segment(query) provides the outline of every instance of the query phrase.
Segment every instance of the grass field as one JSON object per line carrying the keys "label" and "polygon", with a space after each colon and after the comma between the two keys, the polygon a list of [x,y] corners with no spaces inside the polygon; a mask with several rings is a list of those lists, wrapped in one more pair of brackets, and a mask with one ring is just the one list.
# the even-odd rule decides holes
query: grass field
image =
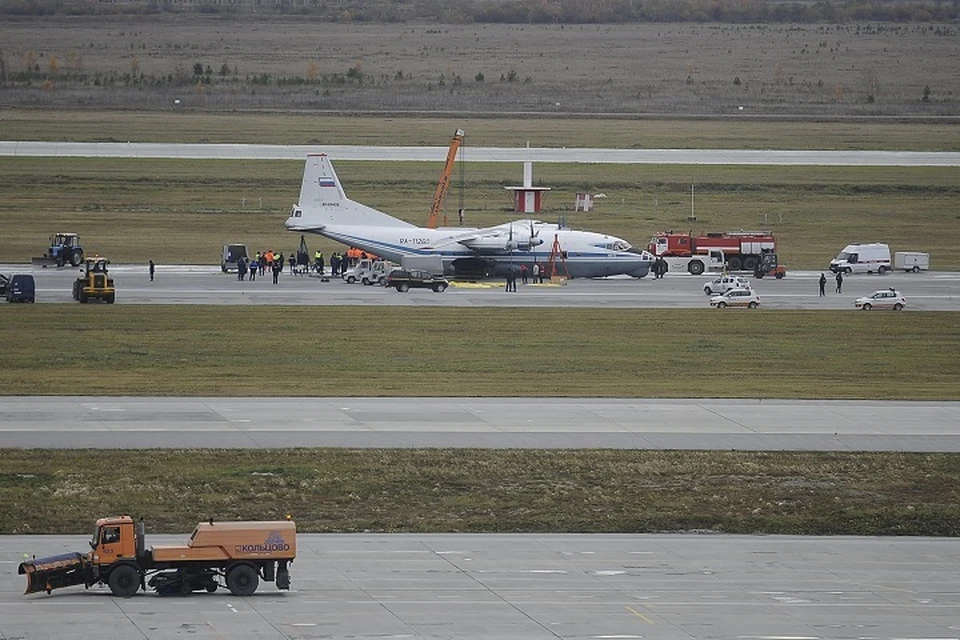
{"label": "grass field", "polygon": [[42,451],[0,450],[0,534],[88,533],[96,517],[123,514],[146,517],[149,532],[184,533],[205,519],[281,519],[290,513],[302,532],[584,532],[625,533],[704,530],[733,533],[960,536],[960,469],[954,455],[878,453],[779,453],[604,451],[352,450],[348,449],[245,451]]}
{"label": "grass field", "polygon": [[476,396],[653,397],[960,399],[960,315],[953,313],[911,313],[879,315],[850,312],[761,311],[749,314],[719,314],[711,310],[533,309],[454,309],[380,308],[179,306],[174,314],[161,306],[8,306],[0,316],[0,335],[17,337],[6,341],[0,388],[9,395],[328,396],[398,395]]}
{"label": "grass field", "polygon": [[[895,250],[929,251],[934,269],[960,269],[957,240],[960,236],[960,174],[953,168],[889,168],[578,165],[541,164],[534,167],[538,183],[554,187],[541,218],[550,221],[565,213],[570,226],[614,234],[643,247],[655,232],[670,229],[717,230],[770,229],[778,236],[781,259],[789,269],[823,268],[848,241],[885,241]],[[224,242],[244,242],[252,249],[292,250],[300,238],[284,230],[283,223],[298,195],[303,163],[291,161],[244,161],[0,158],[0,216],[5,226],[0,262],[25,262],[44,251],[50,233],[69,230],[80,233],[89,252],[98,252],[118,263],[217,263]],[[337,170],[350,197],[417,224],[425,224],[441,163],[338,162]],[[498,224],[517,218],[504,186],[518,182],[523,171],[519,165],[468,163],[464,166],[466,223],[477,227]],[[577,192],[608,194],[590,213],[570,213]],[[447,211],[455,211],[461,193],[457,168],[448,198]],[[343,247],[312,235],[308,246],[329,252]],[[695,184],[697,221],[690,223],[690,184]]]}
{"label": "grass field", "polygon": [[939,118],[854,118],[832,120],[746,116],[724,117],[628,116],[624,117],[543,115],[522,117],[457,113],[443,114],[351,115],[268,112],[140,111],[93,109],[64,111],[39,108],[23,109],[0,109],[0,129],[5,140],[30,141],[98,142],[233,143],[307,145],[445,146],[457,128],[466,131],[465,155],[469,157],[469,146],[516,146],[596,148],[766,149],[960,151],[960,116]]}
{"label": "grass field", "polygon": [[841,115],[956,116],[959,99],[954,71],[960,64],[960,41],[956,24],[671,24],[583,25],[376,23],[311,21],[308,17],[277,18],[258,13],[245,16],[153,15],[141,19],[122,17],[16,17],[0,25],[8,79],[0,100],[1,106],[76,108],[171,109],[177,99],[184,110],[244,111],[248,110],[301,111],[321,116],[330,111],[489,113],[573,113],[745,115],[798,114],[819,118]]}

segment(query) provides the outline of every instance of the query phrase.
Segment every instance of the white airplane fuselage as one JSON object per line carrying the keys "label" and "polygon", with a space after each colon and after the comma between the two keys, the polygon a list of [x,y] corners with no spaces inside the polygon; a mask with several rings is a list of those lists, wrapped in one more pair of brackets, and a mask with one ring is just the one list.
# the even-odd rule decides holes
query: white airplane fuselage
{"label": "white airplane fuselage", "polygon": [[635,249],[623,239],[598,233],[564,228],[538,221],[520,220],[486,228],[453,227],[432,229],[415,226],[347,198],[328,158],[324,155],[309,155],[306,162],[299,203],[295,205],[284,225],[288,230],[318,234],[344,244],[398,263],[408,256],[441,256],[446,273],[468,272],[500,276],[525,264],[529,271],[536,262],[545,267],[554,248],[558,247],[555,263],[557,272],[572,278],[602,277],[621,274],[644,278],[654,259],[649,253]]}

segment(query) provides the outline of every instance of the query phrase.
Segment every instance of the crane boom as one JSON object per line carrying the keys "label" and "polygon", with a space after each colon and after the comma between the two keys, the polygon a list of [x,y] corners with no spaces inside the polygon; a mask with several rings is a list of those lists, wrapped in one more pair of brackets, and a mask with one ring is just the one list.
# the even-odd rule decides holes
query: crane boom
{"label": "crane boom", "polygon": [[426,227],[433,229],[437,228],[438,218],[439,214],[443,207],[456,155],[462,143],[464,136],[464,131],[458,128],[451,140],[445,164],[437,186]]}

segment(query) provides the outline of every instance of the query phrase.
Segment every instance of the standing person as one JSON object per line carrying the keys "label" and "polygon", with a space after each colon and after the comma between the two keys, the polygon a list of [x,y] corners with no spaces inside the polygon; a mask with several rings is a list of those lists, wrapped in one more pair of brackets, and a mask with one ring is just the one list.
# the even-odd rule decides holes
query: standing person
{"label": "standing person", "polygon": [[531,273],[532,277],[531,279],[533,283],[537,283],[540,273],[540,265],[535,261],[532,267],[532,271]]}
{"label": "standing person", "polygon": [[238,280],[243,281],[245,280],[247,269],[247,264],[244,258],[240,258],[237,263]]}
{"label": "standing person", "polygon": [[510,293],[511,289],[511,284],[512,270],[508,270],[506,273],[505,280],[505,291]]}
{"label": "standing person", "polygon": [[825,290],[826,280],[825,274],[821,273],[819,281],[819,296],[824,298],[825,294]]}
{"label": "standing person", "polygon": [[522,264],[520,267],[520,271],[523,284],[528,284],[528,271],[526,265]]}
{"label": "standing person", "polygon": [[288,259],[291,275],[297,274],[297,263],[298,265],[297,259],[292,252]]}
{"label": "standing person", "polygon": [[273,263],[272,268],[273,284],[278,284],[279,276],[282,270],[282,262],[275,260]]}
{"label": "standing person", "polygon": [[151,282],[155,281],[154,280],[155,270],[155,265],[151,258],[149,262],[149,277]]}
{"label": "standing person", "polygon": [[259,263],[257,257],[250,262],[249,269],[249,281],[256,281],[257,273],[259,269]]}
{"label": "standing person", "polygon": [[842,293],[842,289],[843,277],[842,272],[838,271],[836,275],[836,293]]}

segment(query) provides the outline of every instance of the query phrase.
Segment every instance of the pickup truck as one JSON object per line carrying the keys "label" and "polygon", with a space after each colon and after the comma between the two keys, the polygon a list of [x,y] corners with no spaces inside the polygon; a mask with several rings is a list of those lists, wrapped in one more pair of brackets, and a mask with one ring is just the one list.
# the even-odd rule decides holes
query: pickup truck
{"label": "pickup truck", "polygon": [[416,269],[406,270],[404,269],[395,270],[388,276],[386,286],[395,288],[399,292],[405,292],[412,288],[426,288],[431,289],[436,292],[443,292],[448,286],[448,282],[443,276],[435,276],[426,271]]}

